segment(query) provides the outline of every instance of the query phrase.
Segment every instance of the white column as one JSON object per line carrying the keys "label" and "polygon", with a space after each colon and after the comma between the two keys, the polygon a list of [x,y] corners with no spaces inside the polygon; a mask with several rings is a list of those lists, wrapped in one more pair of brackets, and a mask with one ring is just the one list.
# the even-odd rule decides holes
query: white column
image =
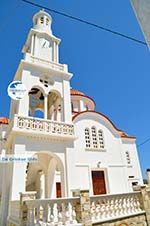
{"label": "white column", "polygon": [[59,55],[58,48],[58,44],[56,42],[56,61],[58,64],[59,60]]}
{"label": "white column", "polygon": [[48,96],[46,94],[44,97],[44,119],[47,119],[48,115]]}
{"label": "white column", "polygon": [[64,109],[63,111],[64,107],[63,97],[61,100],[61,112],[60,110],[61,118],[62,123],[64,120]]}
{"label": "white column", "polygon": [[11,196],[11,200],[19,200],[20,198],[19,194],[20,192],[24,193],[26,189],[26,174],[27,164],[26,162],[22,162],[20,163],[14,162],[13,165],[13,172],[12,181]]}
{"label": "white column", "polygon": [[58,106],[57,111],[57,121],[60,122],[61,120],[61,106]]}
{"label": "white column", "polygon": [[80,100],[80,109],[79,107],[80,111],[85,111],[86,110],[83,100]]}
{"label": "white column", "polygon": [[55,42],[53,40],[52,45],[52,61],[55,61]]}
{"label": "white column", "polygon": [[49,198],[48,185],[48,175],[49,174],[45,173],[45,198]]}
{"label": "white column", "polygon": [[0,224],[1,226],[5,226],[6,225],[7,215],[8,217],[8,212],[10,197],[9,198],[10,192],[10,186],[12,174],[12,164],[10,163],[2,163],[4,164],[3,177],[4,178],[2,186],[2,195],[1,200],[0,217]]}
{"label": "white column", "polygon": [[69,123],[73,122],[72,121],[72,116],[71,103],[70,90],[70,86],[69,81],[64,80],[63,83],[63,110],[64,122]]}
{"label": "white column", "polygon": [[32,81],[28,79],[30,76],[30,71],[24,70],[23,69],[22,76],[22,82],[26,87],[28,91],[24,94],[26,95],[20,100],[19,99],[18,106],[18,114],[24,116],[28,116],[29,112],[29,97],[28,92],[29,91],[31,86],[30,86],[32,82],[30,82]]}
{"label": "white column", "polygon": [[61,107],[60,103],[61,105],[60,101],[61,102],[59,98],[58,98],[55,104],[55,116],[56,116],[55,120],[60,122],[61,120]]}
{"label": "white column", "polygon": [[45,197],[45,176],[42,170],[41,172],[40,170],[39,175],[40,179],[39,177],[40,181],[40,184],[39,182],[40,188],[40,199],[44,199]]}
{"label": "white column", "polygon": [[33,55],[36,57],[38,57],[38,38],[35,34],[34,39],[34,51]]}
{"label": "white column", "polygon": [[56,159],[53,158],[50,162],[49,165],[48,172],[47,185],[47,189],[48,193],[47,194],[48,198],[56,198],[56,187],[55,174],[57,162]]}
{"label": "white column", "polygon": [[31,42],[31,55],[33,55],[33,51],[34,47],[33,49],[34,43],[34,35],[32,35]]}
{"label": "white column", "polygon": [[54,40],[53,48],[54,58],[54,62],[57,62],[56,53],[56,42]]}

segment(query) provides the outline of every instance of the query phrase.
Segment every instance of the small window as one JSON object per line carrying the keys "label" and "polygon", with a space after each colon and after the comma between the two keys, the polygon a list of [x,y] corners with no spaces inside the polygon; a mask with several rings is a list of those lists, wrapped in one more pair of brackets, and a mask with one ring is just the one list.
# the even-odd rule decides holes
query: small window
{"label": "small window", "polygon": [[35,21],[35,26],[37,23],[37,18]]}
{"label": "small window", "polygon": [[44,22],[44,17],[41,17],[40,20],[41,24],[45,23]]}
{"label": "small window", "polygon": [[44,80],[40,79],[40,82],[44,84],[45,87],[48,87],[48,80]]}
{"label": "small window", "polygon": [[132,186],[137,186],[138,184],[138,182],[132,182]]}
{"label": "small window", "polygon": [[50,24],[49,23],[49,19],[47,17],[46,19],[46,25]]}
{"label": "small window", "polygon": [[126,160],[127,164],[131,164],[131,160],[130,156],[129,151],[127,151],[125,152],[126,156]]}
{"label": "small window", "polygon": [[92,127],[92,136],[93,148],[98,148],[97,136],[96,132],[96,128],[94,127]]}
{"label": "small window", "polygon": [[74,110],[73,103],[71,101],[71,107],[73,113]]}
{"label": "small window", "polygon": [[89,110],[88,107],[88,105],[85,106],[87,111]]}
{"label": "small window", "polygon": [[90,148],[91,147],[90,136],[90,132],[88,128],[86,128],[85,131],[85,136],[86,148]]}
{"label": "small window", "polygon": [[104,149],[104,141],[103,134],[102,130],[98,130],[98,134],[99,144],[100,149]]}

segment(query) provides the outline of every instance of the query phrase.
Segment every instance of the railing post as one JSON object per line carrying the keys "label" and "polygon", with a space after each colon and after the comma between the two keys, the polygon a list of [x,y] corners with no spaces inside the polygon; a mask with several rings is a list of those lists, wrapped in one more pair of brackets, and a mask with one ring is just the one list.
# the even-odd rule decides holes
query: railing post
{"label": "railing post", "polygon": [[27,221],[29,210],[25,203],[26,200],[34,200],[36,195],[36,192],[27,192],[25,193],[20,193],[20,224],[21,226],[25,226],[27,225]]}
{"label": "railing post", "polygon": [[34,222],[35,218],[35,215],[34,206],[30,205],[28,206],[27,207],[28,211],[27,218],[27,224],[25,225],[30,226],[34,226],[35,220]]}
{"label": "railing post", "polygon": [[78,222],[83,224],[83,226],[92,226],[91,211],[91,206],[89,194],[89,190],[74,190],[73,192],[73,196],[76,197],[80,197],[80,202],[78,203],[77,204],[75,208],[76,210],[76,218]]}
{"label": "railing post", "polygon": [[16,114],[15,113],[14,118],[13,127],[16,128],[18,127],[18,118]]}
{"label": "railing post", "polygon": [[150,226],[150,188],[146,188],[144,185],[143,187],[141,187],[142,198],[144,210],[145,210],[147,222],[147,225]]}

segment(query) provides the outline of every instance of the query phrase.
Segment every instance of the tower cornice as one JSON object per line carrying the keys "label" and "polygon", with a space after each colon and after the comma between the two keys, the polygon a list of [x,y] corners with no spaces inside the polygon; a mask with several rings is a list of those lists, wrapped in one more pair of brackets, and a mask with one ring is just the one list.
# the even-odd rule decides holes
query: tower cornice
{"label": "tower cornice", "polygon": [[47,76],[62,76],[62,78],[69,81],[72,78],[73,74],[68,72],[67,67],[67,65],[63,64],[57,64],[53,62],[47,62],[47,66],[45,63],[46,62],[41,63],[39,62],[40,60],[39,58],[39,61],[31,61],[21,60],[16,73],[14,79],[15,80],[20,80],[21,78],[23,69],[27,67],[32,67],[32,68],[40,71],[47,74]]}

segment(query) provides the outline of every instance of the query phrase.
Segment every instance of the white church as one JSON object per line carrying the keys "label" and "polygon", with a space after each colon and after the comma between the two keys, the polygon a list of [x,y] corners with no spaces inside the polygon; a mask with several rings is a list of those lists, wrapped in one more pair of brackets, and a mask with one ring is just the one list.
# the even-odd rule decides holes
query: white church
{"label": "white church", "polygon": [[129,135],[116,127],[108,117],[101,113],[95,111],[95,103],[93,99],[82,92],[71,88],[70,83],[73,74],[68,71],[68,65],[59,63],[59,45],[61,40],[54,35],[51,28],[52,20],[51,16],[42,10],[34,15],[33,20],[33,26],[30,30],[23,48],[24,56],[19,65],[14,77],[14,81],[21,81],[26,86],[27,91],[22,99],[18,100],[11,99],[10,114],[9,119],[0,117],[0,132],[1,136],[0,151],[3,156],[10,155],[24,156],[27,154],[34,158],[38,158],[36,162],[29,162],[23,161],[20,163],[14,161],[10,163],[0,163],[0,181],[1,211],[0,216],[7,217],[10,201],[19,200],[20,196],[20,192],[36,192],[36,199],[43,199],[47,198],[51,199],[63,197],[71,197],[74,190],[78,189],[82,190],[87,189],[91,195],[128,193],[133,191],[135,185],[142,185],[143,181],[138,156],[136,145],[136,138]]}

